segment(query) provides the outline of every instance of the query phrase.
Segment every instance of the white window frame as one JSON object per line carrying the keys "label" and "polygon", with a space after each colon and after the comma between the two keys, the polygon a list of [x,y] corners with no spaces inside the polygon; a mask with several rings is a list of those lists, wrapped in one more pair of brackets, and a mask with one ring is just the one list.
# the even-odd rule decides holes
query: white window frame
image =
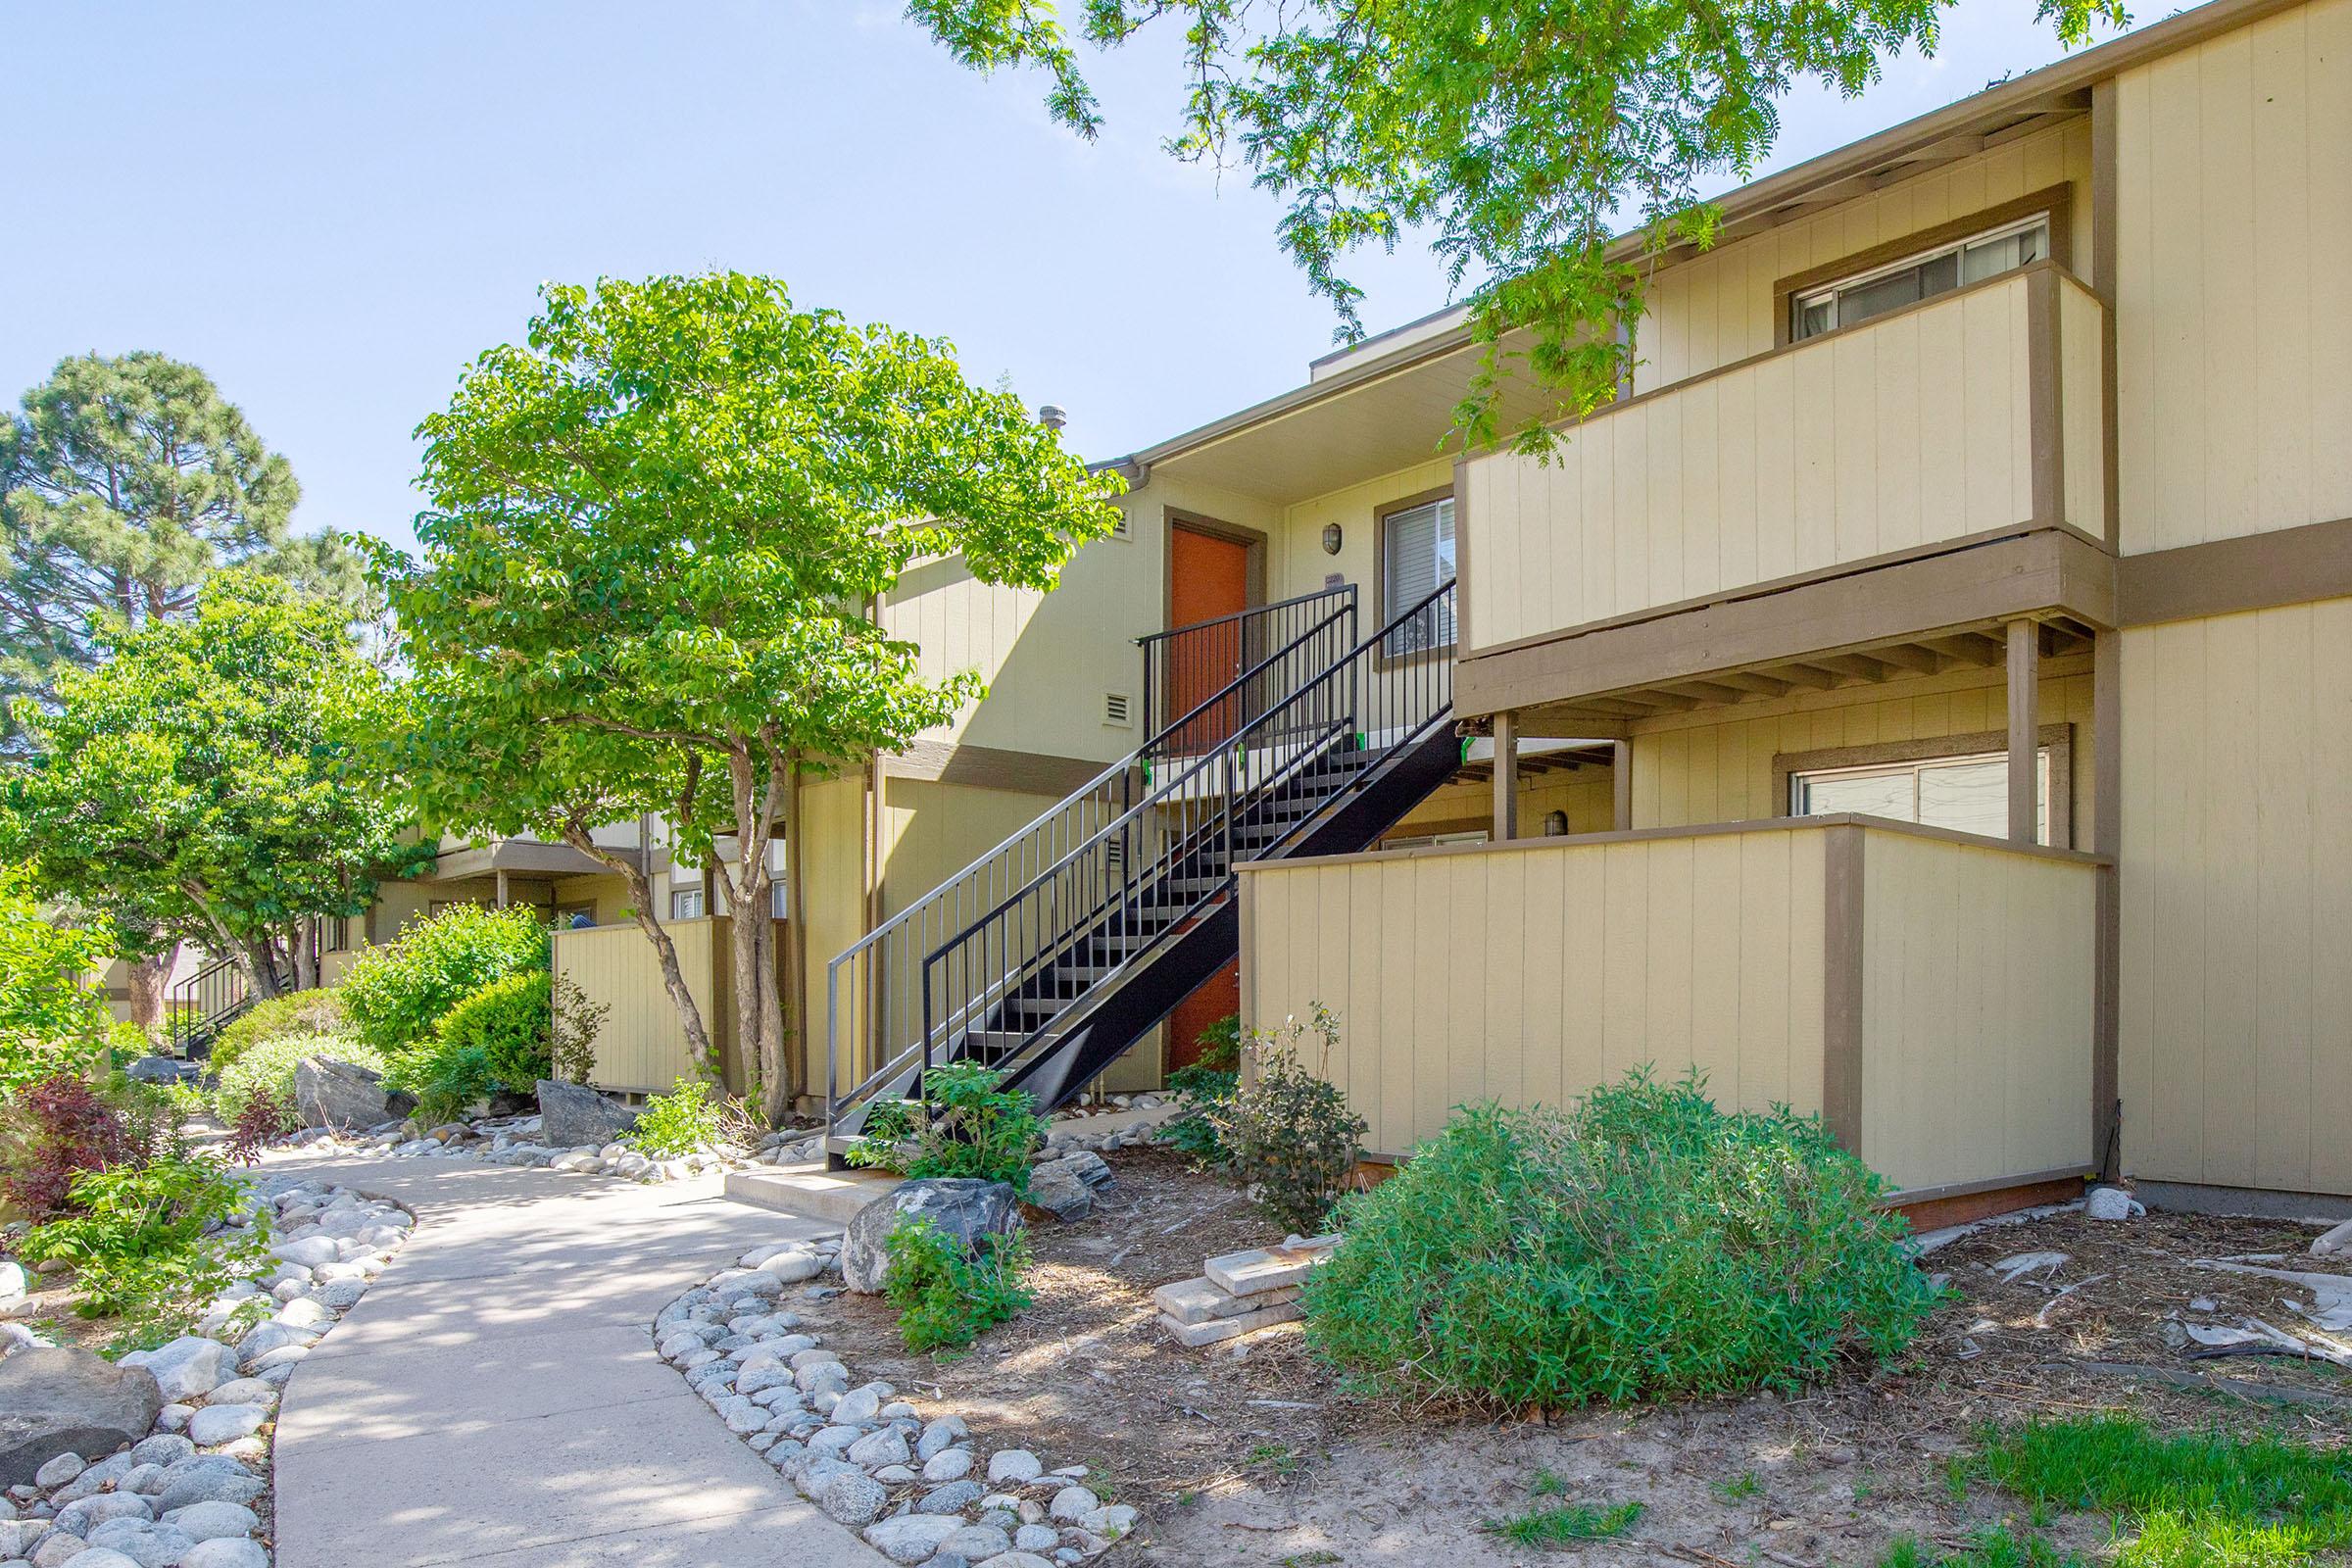
{"label": "white window frame", "polygon": [[[1792,770],[1788,776],[1786,808],[1791,817],[1836,813],[1805,810],[1807,787],[1816,780],[1897,776],[1907,774],[1911,777],[1911,814],[1907,821],[1920,822],[1920,774],[1932,769],[2008,761],[2006,751],[1959,753],[1882,762]],[[2045,743],[2036,748],[2037,843],[2048,845],[2051,831],[2051,787],[2054,765],[2051,744]],[[2006,835],[1977,835],[1999,840]]]}
{"label": "white window frame", "polygon": [[[1907,271],[1947,256],[1959,257],[1973,247],[2038,229],[2044,231],[2039,262],[2052,255],[2050,236],[2053,215],[2045,211],[1940,245],[1928,248],[1896,261],[1829,281],[1790,296],[1788,328],[1792,344],[1833,333],[1849,324],[1838,319],[1838,301],[1843,292]],[[1816,331],[1808,333],[1803,328],[1808,309],[1827,300],[1831,308],[1829,321]],[[1926,298],[1937,298],[1968,285],[1957,280],[1953,288]],[[1860,318],[1866,322],[1889,312],[1884,312]]]}
{"label": "white window frame", "polygon": [[[1452,495],[1443,495],[1414,505],[1397,507],[1380,514],[1375,544],[1379,562],[1380,624],[1385,626],[1407,608],[1397,593],[1398,574],[1390,569],[1390,540],[1396,527],[1426,513],[1441,520],[1433,527],[1429,584],[1415,599],[1444,583],[1451,573],[1445,572],[1440,540],[1452,540],[1458,568],[1458,522]],[[1392,633],[1382,653],[1391,658],[1448,651],[1458,642],[1458,624],[1452,612],[1443,612],[1436,628],[1427,627],[1421,618]]]}
{"label": "white window frame", "polygon": [[673,887],[670,893],[669,920],[676,922],[704,918],[706,913],[705,891],[701,885],[689,887]]}

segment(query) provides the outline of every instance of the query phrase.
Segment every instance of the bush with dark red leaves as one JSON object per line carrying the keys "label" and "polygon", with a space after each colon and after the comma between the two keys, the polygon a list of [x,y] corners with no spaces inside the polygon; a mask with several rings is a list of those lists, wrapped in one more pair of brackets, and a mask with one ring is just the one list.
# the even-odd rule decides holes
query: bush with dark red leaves
{"label": "bush with dark red leaves", "polygon": [[74,1180],[78,1176],[145,1156],[149,1130],[137,1126],[83,1077],[63,1072],[25,1087],[12,1109],[5,1168],[0,1179],[11,1199],[36,1220],[65,1210]]}
{"label": "bush with dark red leaves", "polygon": [[257,1165],[264,1150],[279,1137],[300,1125],[300,1118],[273,1087],[257,1088],[244,1099],[230,1127],[225,1152],[229,1158],[244,1165]]}

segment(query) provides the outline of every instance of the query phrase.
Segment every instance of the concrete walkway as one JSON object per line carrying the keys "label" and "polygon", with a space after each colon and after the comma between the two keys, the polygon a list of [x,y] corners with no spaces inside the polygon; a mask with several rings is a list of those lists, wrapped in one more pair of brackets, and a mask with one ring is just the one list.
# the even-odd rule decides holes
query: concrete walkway
{"label": "concrete walkway", "polygon": [[277,1568],[369,1568],[457,1563],[498,1568],[876,1568],[884,1559],[800,1497],[656,1356],[649,1326],[660,1308],[759,1242],[820,1234],[817,1225],[726,1200],[714,1176],[651,1188],[595,1177],[483,1165],[453,1158],[354,1159],[270,1157],[269,1171],[309,1175],[401,1201],[418,1215],[416,1231],[359,1303],[298,1368],[281,1404],[274,1456]]}

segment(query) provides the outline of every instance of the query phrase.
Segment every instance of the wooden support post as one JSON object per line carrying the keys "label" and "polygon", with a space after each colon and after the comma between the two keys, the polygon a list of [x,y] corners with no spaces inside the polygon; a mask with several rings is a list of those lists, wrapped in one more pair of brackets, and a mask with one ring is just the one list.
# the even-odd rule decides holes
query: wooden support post
{"label": "wooden support post", "polygon": [[2038,737],[2039,623],[2023,618],[2007,622],[2008,825],[2011,842],[2030,845],[2037,841],[2038,797]]}
{"label": "wooden support post", "polygon": [[495,874],[495,903],[497,907],[503,909],[509,906],[510,898],[509,872],[504,868],[498,868]]}
{"label": "wooden support post", "polygon": [[1518,728],[1514,712],[1506,711],[1495,713],[1494,720],[1493,817],[1493,839],[1498,843],[1516,838],[1518,826],[1517,806],[1517,754]]}
{"label": "wooden support post", "polygon": [[1616,831],[1631,831],[1633,826],[1632,796],[1632,749],[1630,741],[1618,740],[1612,743],[1612,778],[1613,809],[1612,828]]}

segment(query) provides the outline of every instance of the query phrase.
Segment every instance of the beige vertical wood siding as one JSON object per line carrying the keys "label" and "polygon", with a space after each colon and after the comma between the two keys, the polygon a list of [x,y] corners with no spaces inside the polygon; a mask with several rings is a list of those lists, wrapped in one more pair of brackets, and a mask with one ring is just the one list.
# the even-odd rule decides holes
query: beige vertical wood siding
{"label": "beige vertical wood siding", "polygon": [[2104,367],[2105,311],[2094,294],[2077,276],[2061,274],[2056,289],[2059,404],[2064,517],[2071,524],[2098,539],[2106,536],[2105,405]]}
{"label": "beige vertical wood siding", "polygon": [[2352,515],[2352,12],[2348,0],[2302,6],[2123,74],[2118,80],[2118,326],[2120,500],[2125,551],[2164,549]]}
{"label": "beige vertical wood siding", "polygon": [[1500,452],[1467,465],[1468,588],[1474,645],[1488,647],[1737,588],[2025,522],[2034,517],[2027,297],[2041,275],[2030,272],[1769,357],[1607,412],[1569,431],[1550,462]]}
{"label": "beige vertical wood siding", "polygon": [[2089,1165],[2096,872],[2091,865],[1867,828],[1863,853],[1862,1148],[1867,1162],[1902,1189],[1983,1181]]}
{"label": "beige vertical wood siding", "polygon": [[[1778,755],[2000,730],[2006,725],[2006,695],[2000,670],[1900,680],[1765,704],[1752,705],[1675,715],[1642,724],[1632,740],[1633,825],[1638,828],[1694,825],[1783,816],[1788,804],[1773,797],[1773,758]],[[2085,659],[2049,662],[2039,694],[2042,722],[2072,724],[2075,750],[2073,815],[2075,848],[2093,844],[2092,681]]]}
{"label": "beige vertical wood siding", "polygon": [[[1541,836],[1544,816],[1555,808],[1567,813],[1570,833],[1606,832],[1614,826],[1614,795],[1611,769],[1587,765],[1572,772],[1525,773],[1518,795],[1522,836]],[[1490,828],[1494,809],[1491,780],[1443,784],[1390,831],[1393,838]]]}
{"label": "beige vertical wood siding", "polygon": [[1272,1027],[1321,1002],[1342,1014],[1343,1049],[1329,1071],[1371,1126],[1366,1147],[1395,1154],[1439,1132],[1452,1106],[1481,1100],[1561,1104],[1645,1061],[1673,1074],[1694,1062],[1707,1072],[1718,1103],[1760,1110],[1776,1101],[1818,1111],[1823,1086],[1824,835],[1810,829],[1764,829],[1705,836],[1594,844],[1544,839],[1471,850],[1406,852],[1295,867],[1271,865],[1245,873],[1244,1012],[1251,1026]]}
{"label": "beige vertical wood siding", "polygon": [[2141,1177],[2302,1192],[2352,1193],[2352,600],[2337,600],[2126,631],[2122,636],[2121,1065],[2126,1167]]}
{"label": "beige vertical wood siding", "polygon": [[1645,392],[1774,348],[1773,289],[1778,280],[2063,183],[2072,186],[2071,270],[2090,276],[2090,134],[2086,117],[2043,130],[1729,245],[1659,273],[1649,295],[1649,313],[1639,333],[1636,391]]}
{"label": "beige vertical wood siding", "polygon": [[[633,924],[556,933],[553,964],[558,975],[577,985],[589,1002],[611,1007],[599,1036],[593,1083],[608,1089],[634,1092],[665,1092],[680,1078],[698,1071],[686,1048],[683,1028],[665,988],[654,948],[641,930]],[[669,923],[665,928],[677,950],[681,972],[709,1027],[715,1027],[719,994],[715,964],[724,957],[715,945],[722,922],[707,918]]]}

